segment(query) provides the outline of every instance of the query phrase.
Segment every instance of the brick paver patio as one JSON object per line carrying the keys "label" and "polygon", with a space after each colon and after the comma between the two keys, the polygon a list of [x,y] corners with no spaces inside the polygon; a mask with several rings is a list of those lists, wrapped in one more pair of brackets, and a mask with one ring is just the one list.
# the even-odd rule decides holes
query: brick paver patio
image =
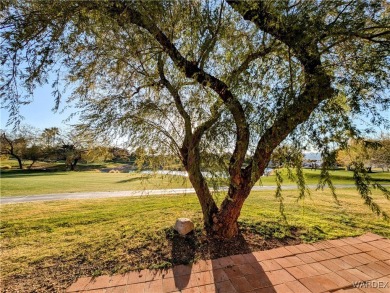
{"label": "brick paver patio", "polygon": [[276,293],[343,292],[347,293],[370,292],[390,292],[390,240],[374,234],[369,233],[359,237],[325,241],[312,244],[304,244],[282,247],[266,251],[261,251],[243,255],[236,255],[212,260],[200,261],[190,266],[180,265],[165,271],[155,271],[145,270],[138,272],[131,272],[123,275],[101,276],[96,278],[86,277],[80,278],[68,288],[66,292],[83,292],[106,293],[122,292],[135,293],[165,293],[172,292],[195,293],[239,293],[243,292],[258,293]]}

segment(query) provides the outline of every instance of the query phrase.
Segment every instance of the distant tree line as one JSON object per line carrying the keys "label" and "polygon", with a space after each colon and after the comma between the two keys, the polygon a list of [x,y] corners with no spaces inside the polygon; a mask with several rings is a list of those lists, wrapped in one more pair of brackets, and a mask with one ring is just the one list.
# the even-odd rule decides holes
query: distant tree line
{"label": "distant tree line", "polygon": [[64,161],[67,169],[74,170],[79,162],[88,162],[121,161],[130,162],[135,160],[134,154],[131,154],[127,149],[96,142],[90,135],[77,133],[75,129],[65,130],[56,127],[46,128],[43,131],[29,126],[24,126],[15,131],[1,131],[0,144],[1,142],[1,157],[14,158],[18,163],[19,170],[25,168],[27,161],[29,162],[28,169],[31,169],[37,161],[53,162]]}
{"label": "distant tree line", "polygon": [[[373,168],[379,168],[383,171],[389,171],[390,167],[390,134],[382,134],[380,137],[368,139],[351,139],[343,146],[333,151],[333,160],[331,160],[329,167],[334,168],[343,167],[349,171],[353,171],[358,164],[364,166],[366,172],[372,172]],[[319,160],[311,159],[305,157],[301,150],[287,144],[277,147],[272,155],[269,167],[274,168],[287,168],[292,167],[298,162],[301,166],[315,169],[320,168],[323,162]]]}
{"label": "distant tree line", "polygon": [[366,168],[367,172],[372,172],[372,168],[380,168],[384,171],[389,171],[390,165],[390,135],[382,135],[379,139],[355,140],[350,140],[346,146],[342,149],[337,152],[337,163],[342,166],[347,170],[352,171],[356,166],[356,164],[362,164]]}
{"label": "distant tree line", "polygon": [[[69,170],[74,170],[79,162],[89,163],[110,161],[131,163],[136,168],[160,169],[168,166],[172,169],[183,170],[176,157],[158,154],[148,149],[141,147],[132,152],[125,148],[105,144],[96,142],[92,135],[79,133],[74,129],[63,130],[57,127],[46,128],[42,130],[29,126],[22,126],[16,131],[1,131],[0,141],[1,145],[1,157],[13,157],[18,163],[19,169],[23,169],[28,161],[27,169],[31,169],[37,161],[54,162],[63,161]],[[352,171],[357,163],[362,163],[368,172],[372,172],[372,168],[380,168],[384,171],[389,171],[390,165],[390,135],[383,135],[377,139],[357,140],[350,140],[347,145],[335,151],[334,167],[342,166],[347,170]],[[278,147],[273,153],[268,167],[275,168],[293,167],[298,160],[302,166],[314,169],[319,168],[321,163],[316,160],[306,159],[302,151],[287,144]],[[218,155],[210,152],[202,163],[203,169],[207,171],[211,161],[217,160],[228,165],[229,153]]]}

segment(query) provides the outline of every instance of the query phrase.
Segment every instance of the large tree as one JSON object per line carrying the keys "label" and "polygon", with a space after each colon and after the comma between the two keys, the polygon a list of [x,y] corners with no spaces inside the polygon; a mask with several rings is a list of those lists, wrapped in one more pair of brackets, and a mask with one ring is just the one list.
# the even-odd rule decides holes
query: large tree
{"label": "large tree", "polygon": [[[353,115],[364,113],[372,116],[374,123],[389,123],[380,117],[380,107],[386,110],[390,102],[384,93],[389,87],[389,52],[390,46],[389,5],[383,0],[371,1],[297,1],[293,0],[275,1],[171,1],[4,1],[2,13],[2,63],[6,66],[1,91],[14,120],[18,117],[17,105],[26,101],[18,89],[22,84],[30,95],[37,84],[44,83],[54,71],[60,79],[64,73],[74,89],[71,98],[81,108],[81,119],[90,130],[110,134],[115,130],[130,136],[129,140],[135,146],[146,145],[154,152],[165,154],[169,152],[176,154],[187,171],[202,208],[205,227],[212,234],[227,238],[238,235],[237,220],[244,202],[269,163],[273,150],[286,139],[296,147],[304,147],[307,141],[323,152],[325,163],[331,157],[333,144],[344,141],[350,136],[359,136],[359,132],[350,120]],[[202,171],[219,170],[226,173],[228,188],[225,200],[218,207]],[[364,201],[380,215],[380,210],[365,189],[360,188]],[[57,79],[53,84],[57,105],[61,97]],[[324,168],[322,184],[329,182],[328,174]],[[300,176],[300,186],[304,189],[304,182]],[[360,184],[367,184],[368,180],[359,180]]]}

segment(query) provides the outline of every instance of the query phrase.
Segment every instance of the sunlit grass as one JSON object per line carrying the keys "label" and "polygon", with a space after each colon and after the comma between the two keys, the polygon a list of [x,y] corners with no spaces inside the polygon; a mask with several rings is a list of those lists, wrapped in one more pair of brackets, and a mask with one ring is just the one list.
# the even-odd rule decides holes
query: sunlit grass
{"label": "sunlit grass", "polygon": [[[297,191],[284,191],[284,204],[287,221],[290,226],[303,227],[306,231],[304,239],[309,241],[321,239],[360,235],[368,230],[385,236],[390,238],[390,224],[372,213],[367,206],[364,205],[362,200],[355,189],[341,189],[336,191],[338,196],[339,204],[336,203],[329,191],[311,191],[311,196],[306,198],[305,200],[297,201]],[[248,222],[277,221],[281,219],[279,209],[279,205],[269,193],[259,192],[253,192],[246,202],[241,215],[241,221]],[[390,212],[390,201],[386,200],[380,192],[374,192],[374,197],[377,203],[389,214]]]}
{"label": "sunlit grass", "polygon": [[[201,229],[202,225],[200,208],[195,195],[182,195],[178,196],[159,196],[88,200],[73,200],[54,202],[31,203],[2,206],[1,236],[2,248],[2,273],[4,277],[28,272],[42,266],[48,266],[59,259],[64,266],[73,266],[78,262],[86,263],[97,271],[104,273],[111,273],[146,267],[158,266],[170,262],[170,252],[167,242],[166,233],[178,217],[188,217],[194,220],[197,229]],[[296,203],[297,191],[285,191],[285,212],[289,225],[297,228],[303,241],[311,241],[358,235],[368,231],[390,237],[390,224],[372,214],[353,189],[338,191],[340,204],[336,204],[328,192],[312,192],[312,198]],[[241,226],[265,237],[283,237],[287,235],[286,225],[281,219],[278,202],[274,199],[273,192],[252,192],[245,204],[240,217]],[[390,213],[390,203],[379,194],[374,193],[374,197],[384,210]]]}
{"label": "sunlit grass", "polygon": [[[0,181],[1,185],[1,196],[35,195],[42,194],[58,193],[81,192],[134,190],[151,189],[182,188],[192,188],[188,178],[180,176],[157,175],[149,175],[138,173],[104,173],[97,170],[91,171],[63,172],[43,171],[37,171],[31,172],[27,171],[3,170]],[[349,171],[337,170],[339,171],[331,171],[332,180],[334,184],[354,184],[353,177],[353,173]],[[320,171],[310,170],[304,170],[306,180],[306,184],[317,184],[320,176]],[[390,172],[377,172],[370,175],[382,184],[390,184]],[[261,177],[261,182],[256,185],[275,185],[275,175]],[[284,185],[294,185],[295,183],[289,180],[284,171]]]}
{"label": "sunlit grass", "polygon": [[[334,171],[329,171],[333,184],[354,184],[353,175],[353,171],[337,170],[332,170]],[[320,177],[320,170],[316,170],[304,169],[304,173],[306,182],[306,184],[318,184]],[[375,180],[378,180],[379,183],[384,184],[390,184],[390,172],[383,172],[376,170],[376,172],[368,174]],[[258,184],[268,185],[275,184],[275,175],[265,176],[261,177],[261,179]],[[281,171],[284,179],[282,184],[288,185],[292,185],[295,183],[288,179],[287,173],[286,169]]]}
{"label": "sunlit grass", "polygon": [[16,173],[8,174],[4,172],[1,179],[1,196],[7,196],[30,195],[57,193],[64,193],[98,191],[110,191],[133,190],[154,189],[177,188],[190,188],[191,186],[187,178],[178,176],[158,175],[153,175],[122,173],[101,173],[91,171],[85,172],[54,172]]}

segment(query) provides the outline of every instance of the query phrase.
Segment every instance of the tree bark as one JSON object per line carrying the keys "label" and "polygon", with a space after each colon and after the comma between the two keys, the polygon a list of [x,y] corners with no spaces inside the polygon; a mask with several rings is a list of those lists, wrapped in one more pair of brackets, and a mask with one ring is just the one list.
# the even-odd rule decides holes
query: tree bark
{"label": "tree bark", "polygon": [[13,154],[11,155],[13,156],[17,159],[19,167],[19,169],[21,169],[22,171],[23,167],[22,161],[20,157]]}
{"label": "tree bark", "polygon": [[228,198],[224,200],[218,213],[213,216],[213,228],[212,232],[214,236],[224,239],[229,239],[234,237],[238,235],[239,231],[238,219],[244,202],[249,195],[251,188],[247,186],[243,186],[232,193],[228,195]]}
{"label": "tree bark", "polygon": [[204,227],[208,234],[213,234],[213,218],[217,215],[219,211],[207,185],[207,183],[203,177],[198,175],[192,174],[189,171],[189,178],[195,190],[200,204],[202,209],[203,219],[204,223]]}
{"label": "tree bark", "polygon": [[201,172],[200,167],[200,155],[198,145],[190,145],[189,148],[185,146],[182,147],[181,151],[183,159],[183,163],[189,176],[189,179],[194,188],[200,204],[202,209],[204,224],[204,226],[208,234],[212,233],[213,218],[218,212],[218,208],[213,198],[209,188],[205,179]]}
{"label": "tree bark", "polygon": [[21,169],[23,169],[23,165],[21,157],[20,157],[14,153],[13,154],[13,150],[10,150],[12,151],[8,154],[15,158],[18,162],[19,169],[23,170]]}
{"label": "tree bark", "polygon": [[32,160],[32,162],[28,167],[29,171],[31,169],[34,164],[35,164],[36,160]]}

